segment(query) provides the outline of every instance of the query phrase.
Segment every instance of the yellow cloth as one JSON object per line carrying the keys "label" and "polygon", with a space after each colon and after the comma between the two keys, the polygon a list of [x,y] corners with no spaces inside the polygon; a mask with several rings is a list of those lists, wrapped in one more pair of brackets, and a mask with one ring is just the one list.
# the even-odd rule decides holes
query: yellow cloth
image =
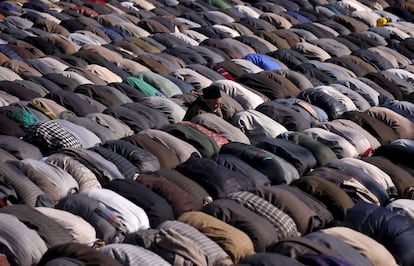
{"label": "yellow cloth", "polygon": [[382,18],[378,18],[376,22],[377,27],[381,27],[385,25],[388,21],[387,18],[381,17]]}

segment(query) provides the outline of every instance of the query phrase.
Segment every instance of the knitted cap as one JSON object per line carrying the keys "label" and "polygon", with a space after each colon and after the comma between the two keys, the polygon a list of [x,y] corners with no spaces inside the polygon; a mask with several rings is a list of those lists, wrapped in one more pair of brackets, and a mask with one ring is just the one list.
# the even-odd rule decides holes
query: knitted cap
{"label": "knitted cap", "polygon": [[216,99],[221,97],[220,91],[221,90],[217,87],[210,86],[203,89],[203,95],[204,99]]}

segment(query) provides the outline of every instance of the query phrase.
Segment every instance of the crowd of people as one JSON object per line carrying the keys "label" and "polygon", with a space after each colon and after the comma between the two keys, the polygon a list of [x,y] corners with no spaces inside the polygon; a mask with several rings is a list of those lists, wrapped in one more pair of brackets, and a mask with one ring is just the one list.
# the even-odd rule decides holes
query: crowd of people
{"label": "crowd of people", "polygon": [[201,266],[244,265],[270,265],[405,266],[414,265],[414,69],[414,1],[409,0],[122,0],[0,0],[0,224],[0,266],[19,265],[73,266],[78,265],[196,265]]}

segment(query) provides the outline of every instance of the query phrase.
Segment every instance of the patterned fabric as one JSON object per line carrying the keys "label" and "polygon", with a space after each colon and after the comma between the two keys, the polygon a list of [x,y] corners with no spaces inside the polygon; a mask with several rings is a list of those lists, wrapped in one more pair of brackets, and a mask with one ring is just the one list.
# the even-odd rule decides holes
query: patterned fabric
{"label": "patterned fabric", "polygon": [[106,220],[114,227],[118,230],[121,231],[126,232],[126,229],[122,222],[117,216],[115,212],[110,209],[104,204],[100,202],[95,210],[96,213],[100,216]]}
{"label": "patterned fabric", "polygon": [[54,200],[58,200],[70,194],[76,193],[79,189],[79,186],[76,180],[68,173],[59,167],[55,165],[32,159],[25,159],[19,161],[18,165],[19,169],[35,183],[41,189]]}
{"label": "patterned fabric", "polygon": [[15,190],[21,202],[33,207],[40,206],[53,207],[54,205],[53,201],[37,186],[26,176],[20,171],[15,167],[9,164],[1,163],[0,166],[0,177],[9,185]]}
{"label": "patterned fabric", "polygon": [[95,188],[88,191],[82,192],[82,194],[86,194],[87,196],[96,200],[103,204],[111,211],[113,211],[116,216],[120,221],[123,226],[118,223],[113,215],[108,216],[108,212],[100,207],[98,209],[103,217],[116,228],[119,230],[123,230],[128,233],[135,232],[141,229],[148,229],[150,225],[148,216],[143,209],[119,194],[113,191],[106,189],[97,189]]}
{"label": "patterned fabric", "polygon": [[220,147],[223,145],[228,143],[229,142],[227,139],[220,135],[198,124],[188,121],[182,121],[178,123],[185,125],[189,125],[195,128],[208,136],[216,142],[219,147]]}
{"label": "patterned fabric", "polygon": [[108,169],[106,169],[102,163],[97,160],[88,153],[87,154],[87,150],[80,148],[66,148],[62,150],[62,154],[63,154],[70,157],[84,165],[90,170],[91,170],[101,185],[112,180],[113,178],[112,174],[110,173]]}
{"label": "patterned fabric", "polygon": [[218,153],[219,149],[217,142],[199,130],[191,126],[182,124],[170,124],[163,128],[162,130],[190,144],[196,148],[203,157],[207,158],[211,158],[213,155]]}
{"label": "patterned fabric", "polygon": [[103,253],[108,255],[117,260],[124,265],[148,265],[165,266],[172,265],[155,253],[149,250],[139,246],[129,244],[118,243],[106,245],[98,250]]}
{"label": "patterned fabric", "polygon": [[82,147],[80,141],[67,131],[53,121],[43,121],[32,124],[27,130],[26,135],[26,141],[36,146],[40,147],[44,153],[53,153],[67,147],[78,148]]}
{"label": "patterned fabric", "polygon": [[123,156],[109,149],[101,147],[96,147],[92,148],[92,150],[98,153],[106,159],[110,161],[115,164],[125,178],[135,180],[138,175],[140,171],[139,170],[139,169]]}
{"label": "patterned fabric", "polygon": [[168,231],[169,229],[173,229],[178,232],[184,236],[188,237],[194,241],[200,248],[205,254],[209,266],[223,264],[221,265],[225,265],[225,262],[230,262],[227,264],[231,264],[231,261],[229,257],[219,245],[215,242],[210,239],[192,226],[182,222],[176,221],[165,221],[156,228],[161,230],[162,229]]}
{"label": "patterned fabric", "polygon": [[260,197],[250,192],[244,191],[239,191],[241,192],[236,192],[229,195],[229,199],[233,200],[254,212],[264,218],[272,224],[275,228],[278,234],[279,239],[283,239],[292,236],[299,236],[300,234],[294,221],[291,217],[272,204]]}
{"label": "patterned fabric", "polygon": [[56,153],[52,155],[47,157],[46,162],[57,166],[61,168],[68,173],[76,180],[79,185],[79,192],[85,191],[95,187],[97,188],[101,188],[101,185],[97,179],[94,173],[86,166],[79,161],[67,155],[60,153]]}

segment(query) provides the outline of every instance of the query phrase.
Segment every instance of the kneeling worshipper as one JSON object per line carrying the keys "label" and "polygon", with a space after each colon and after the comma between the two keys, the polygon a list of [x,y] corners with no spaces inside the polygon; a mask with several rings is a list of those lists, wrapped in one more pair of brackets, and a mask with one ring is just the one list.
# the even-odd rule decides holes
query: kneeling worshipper
{"label": "kneeling worshipper", "polygon": [[203,89],[203,94],[197,98],[194,102],[190,104],[184,117],[183,120],[191,120],[195,116],[199,114],[206,113],[213,113],[222,118],[223,118],[223,114],[221,108],[221,104],[222,102],[220,90],[219,88],[210,86]]}

